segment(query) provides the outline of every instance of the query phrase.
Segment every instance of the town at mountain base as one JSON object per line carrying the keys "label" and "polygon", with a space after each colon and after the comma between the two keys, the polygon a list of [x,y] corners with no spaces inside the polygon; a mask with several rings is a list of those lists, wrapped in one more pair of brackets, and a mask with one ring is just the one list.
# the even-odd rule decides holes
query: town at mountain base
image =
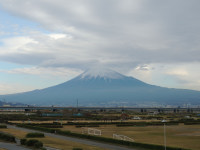
{"label": "town at mountain base", "polygon": [[80,106],[110,106],[119,107],[124,106],[141,107],[139,106],[153,107],[170,105],[171,106],[200,105],[200,91],[182,89],[166,88],[148,84],[136,79],[132,77],[128,77],[114,71],[108,70],[99,71],[97,70],[89,70],[74,78],[64,83],[54,86],[39,90],[36,90],[28,92],[13,94],[5,95],[1,95],[0,98],[13,103],[21,103],[30,105],[43,106],[76,106],[78,100]]}

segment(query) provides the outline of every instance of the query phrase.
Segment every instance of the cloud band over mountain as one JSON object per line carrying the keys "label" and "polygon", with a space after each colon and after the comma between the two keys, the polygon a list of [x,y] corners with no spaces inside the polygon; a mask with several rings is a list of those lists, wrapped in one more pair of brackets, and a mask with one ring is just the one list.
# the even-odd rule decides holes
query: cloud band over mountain
{"label": "cloud band over mountain", "polygon": [[[78,74],[89,67],[103,65],[128,75],[137,76],[150,83],[164,84],[160,81],[155,81],[158,75],[163,81],[166,77],[169,81],[167,86],[176,87],[186,87],[200,90],[199,84],[200,80],[194,74],[200,74],[200,72],[197,68],[200,64],[199,38],[200,32],[200,11],[199,6],[200,2],[197,0],[174,0],[164,1],[154,0],[150,1],[146,0],[100,0],[87,0],[83,1],[79,0],[75,1],[65,0],[51,1],[29,0],[27,3],[22,0],[8,0],[6,1],[0,0],[1,9],[4,15],[1,16],[0,61],[9,63],[20,64],[24,70],[21,69],[23,74],[28,68],[36,67],[38,70],[49,69],[50,73],[54,68],[64,68],[67,70],[72,70],[72,75],[75,69]],[[180,75],[180,70],[189,73],[184,76]],[[145,65],[149,66],[148,70],[143,70]],[[173,71],[179,68],[178,72]],[[42,70],[40,73],[45,74]],[[143,72],[141,77],[141,69]]]}

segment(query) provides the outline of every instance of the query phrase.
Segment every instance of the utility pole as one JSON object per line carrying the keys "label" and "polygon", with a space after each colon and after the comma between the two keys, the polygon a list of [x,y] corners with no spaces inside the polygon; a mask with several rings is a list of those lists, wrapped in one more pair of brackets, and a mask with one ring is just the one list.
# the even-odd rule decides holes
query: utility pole
{"label": "utility pole", "polygon": [[164,122],[164,140],[165,150],[166,150],[166,127]]}
{"label": "utility pole", "polygon": [[77,113],[78,111],[78,98],[77,100]]}
{"label": "utility pole", "polygon": [[166,120],[162,120],[162,121],[164,124],[164,146],[165,150],[166,150],[166,125],[165,124]]}

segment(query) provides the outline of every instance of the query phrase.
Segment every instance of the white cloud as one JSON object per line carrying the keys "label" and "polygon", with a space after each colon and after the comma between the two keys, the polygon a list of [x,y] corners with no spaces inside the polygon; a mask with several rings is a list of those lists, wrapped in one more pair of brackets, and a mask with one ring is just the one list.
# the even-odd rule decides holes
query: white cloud
{"label": "white cloud", "polygon": [[25,37],[21,36],[19,37],[12,37],[5,39],[2,40],[2,41],[4,45],[3,47],[0,47],[0,55],[3,54],[17,53],[29,52],[32,49],[27,47],[31,44],[37,44],[38,42],[34,40],[29,37]]}
{"label": "white cloud", "polygon": [[[197,83],[200,72],[195,70],[200,60],[200,47],[199,40],[200,30],[199,1],[193,0],[189,1],[185,0],[174,0],[164,1],[154,0],[150,1],[146,0],[100,0],[75,0],[77,1],[65,0],[50,1],[30,0],[24,3],[24,0],[8,0],[6,1],[0,0],[0,4],[4,10],[15,16],[23,18],[38,24],[37,29],[20,29],[23,35],[1,39],[2,46],[0,46],[0,60],[21,64],[33,65],[38,67],[11,70],[9,73],[28,73],[38,75],[44,71],[52,74],[51,68],[55,68],[57,76],[60,68],[64,69],[65,68],[72,68],[80,70],[97,65],[104,65],[115,70],[138,77],[141,79],[150,83],[159,84],[169,86],[189,87],[195,89],[200,89]],[[60,74],[68,73],[74,75],[77,73],[61,71]],[[182,82],[179,81],[187,81],[187,84]],[[19,27],[15,27],[17,32]],[[45,71],[46,66],[49,70]],[[0,32],[1,35],[5,32]]]}
{"label": "white cloud", "polygon": [[[65,38],[67,36],[64,34],[49,34],[50,37],[56,40],[61,38]],[[67,37],[70,38],[70,37],[71,36]]]}
{"label": "white cloud", "polygon": [[162,63],[152,64],[138,65],[136,68],[131,70],[127,75],[133,76],[148,83],[156,85],[161,86],[172,88],[177,88],[188,89],[199,90],[200,92],[200,85],[199,87],[200,80],[199,78],[200,70],[198,69],[200,65],[200,63],[195,62],[197,63],[187,63],[181,64],[183,63],[171,64],[160,64]]}
{"label": "white cloud", "polygon": [[37,75],[42,77],[55,76],[53,77],[71,78],[82,73],[82,71],[77,69],[73,69],[61,67],[54,68],[46,67],[28,67],[24,68],[17,68],[9,70],[0,70],[0,72],[2,72],[12,74],[24,74]]}
{"label": "white cloud", "polygon": [[[37,89],[41,89],[56,85],[60,83],[62,83],[73,78],[83,72],[81,70],[68,68],[62,67],[25,67],[23,68],[5,69],[1,69],[0,72],[2,81],[0,83],[0,94],[9,94],[22,92],[29,91]],[[11,80],[7,79],[4,74],[11,77]],[[3,83],[4,79],[5,77],[5,83],[4,81]]]}
{"label": "white cloud", "polygon": [[[151,2],[143,0],[132,1],[128,0],[122,1],[96,1],[91,0],[81,1],[67,1],[61,0],[55,1],[45,1],[31,0],[25,3],[21,0],[14,1],[8,0],[5,4],[2,0],[2,7],[9,12],[21,17],[25,18],[38,23],[42,27],[51,32],[49,35],[45,34],[40,31],[33,33],[29,33],[27,39],[32,39],[39,43],[30,45],[27,49],[31,49],[30,55],[35,54],[36,58],[40,52],[44,52],[51,56],[46,58],[42,61],[38,61],[37,65],[41,65],[41,63],[54,62],[58,65],[60,60],[61,65],[66,61],[65,65],[72,64],[77,65],[77,59],[82,60],[77,67],[88,65],[88,60],[92,60],[110,66],[114,64],[120,67],[124,67],[128,65],[132,69],[132,64],[137,65],[141,63],[153,63],[174,62],[199,61],[199,50],[200,46],[198,40],[200,22],[197,18],[200,10],[193,6],[197,6],[199,2],[195,1],[189,2],[185,1],[181,3],[179,0],[165,2],[161,2],[154,0]],[[18,47],[20,51],[25,49],[25,45]],[[196,26],[191,26],[190,21],[194,21]],[[115,60],[120,60],[119,63]],[[121,63],[121,61],[128,63]],[[2,47],[5,49],[8,47]],[[52,38],[47,37],[48,35]]]}
{"label": "white cloud", "polygon": [[168,72],[167,73],[167,74],[171,75],[182,76],[186,76],[190,74],[186,71],[186,70],[178,68],[179,69],[172,70]]}
{"label": "white cloud", "polygon": [[140,65],[135,68],[135,70],[140,70],[147,71],[151,69],[149,66],[150,65],[145,64],[144,65]]}
{"label": "white cloud", "polygon": [[0,82],[0,94],[10,94],[22,92],[34,90],[36,88],[34,87],[28,86],[26,85],[18,84],[14,83],[16,84],[10,84],[2,82]]}

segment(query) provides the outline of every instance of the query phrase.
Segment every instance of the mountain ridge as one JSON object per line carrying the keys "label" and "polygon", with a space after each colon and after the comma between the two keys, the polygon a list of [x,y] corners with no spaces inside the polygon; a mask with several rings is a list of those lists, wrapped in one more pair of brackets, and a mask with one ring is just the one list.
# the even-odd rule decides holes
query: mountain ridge
{"label": "mountain ridge", "polygon": [[66,82],[50,87],[44,89],[31,91],[27,92],[0,96],[6,98],[7,101],[16,102],[20,102],[28,104],[43,105],[66,105],[71,106],[75,104],[78,98],[80,105],[85,106],[107,106],[120,105],[125,102],[128,106],[149,105],[155,104],[158,105],[175,105],[179,106],[185,103],[190,103],[195,105],[200,103],[200,92],[192,90],[180,89],[166,88],[148,84],[135,78],[126,76],[114,71],[109,70],[105,70],[101,72],[97,71],[93,71],[89,70]]}

